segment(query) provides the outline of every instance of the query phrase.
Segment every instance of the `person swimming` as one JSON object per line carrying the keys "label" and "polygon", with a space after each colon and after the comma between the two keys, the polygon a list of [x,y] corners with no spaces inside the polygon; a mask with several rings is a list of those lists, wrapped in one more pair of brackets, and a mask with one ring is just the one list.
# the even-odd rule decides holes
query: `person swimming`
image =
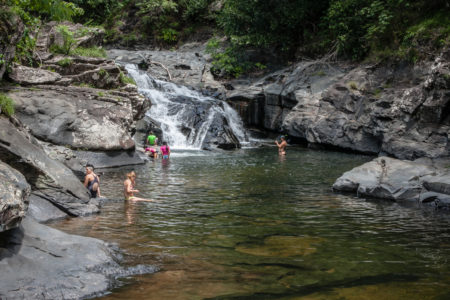
{"label": "person swimming", "polygon": [[88,189],[91,198],[94,198],[101,197],[100,190],[100,180],[98,175],[94,173],[94,169],[93,165],[89,164],[87,165],[86,166],[86,174],[84,182],[84,186]]}
{"label": "person swimming", "polygon": [[136,174],[134,171],[130,171],[132,172],[127,173],[127,178],[124,182],[124,196],[126,201],[145,201],[150,202],[154,201],[150,199],[146,199],[134,196],[134,193],[139,193],[139,190],[135,189],[135,184]]}

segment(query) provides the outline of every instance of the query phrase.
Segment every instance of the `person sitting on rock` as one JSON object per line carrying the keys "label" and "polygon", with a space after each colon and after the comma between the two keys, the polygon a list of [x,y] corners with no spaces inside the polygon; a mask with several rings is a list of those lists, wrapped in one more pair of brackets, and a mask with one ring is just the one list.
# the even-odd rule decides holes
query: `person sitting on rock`
{"label": "person sitting on rock", "polygon": [[139,190],[135,189],[135,184],[136,174],[134,171],[130,171],[132,172],[127,173],[127,178],[124,182],[124,196],[126,201],[144,201],[151,202],[154,200],[141,198],[134,196],[134,193],[139,193]]}
{"label": "person sitting on rock", "polygon": [[158,142],[158,139],[154,134],[152,130],[148,136],[146,141],[148,145],[152,146],[156,146]]}
{"label": "person sitting on rock", "polygon": [[287,143],[284,136],[281,136],[280,138],[281,142],[278,142],[278,140],[275,140],[275,142],[278,148],[278,151],[279,155],[285,155],[286,153],[286,149]]}
{"label": "person sitting on rock", "polygon": [[94,169],[93,165],[89,164],[87,165],[86,166],[86,174],[84,182],[84,185],[88,190],[92,199],[93,198],[101,197],[100,190],[100,183],[99,176],[94,173]]}

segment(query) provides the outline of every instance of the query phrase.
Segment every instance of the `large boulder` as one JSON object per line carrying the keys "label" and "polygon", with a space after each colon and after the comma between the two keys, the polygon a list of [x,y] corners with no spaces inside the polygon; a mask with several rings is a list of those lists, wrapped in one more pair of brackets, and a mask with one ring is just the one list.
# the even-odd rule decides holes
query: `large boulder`
{"label": "large boulder", "polygon": [[111,286],[112,274],[118,273],[119,266],[113,259],[112,252],[104,242],[97,239],[67,234],[60,231],[38,223],[29,218],[25,218],[20,227],[0,234],[0,290],[0,298],[5,299],[78,299],[96,296],[104,292]]}
{"label": "large boulder", "polygon": [[0,3],[0,80],[2,79],[7,67],[14,57],[15,55],[15,49],[16,45],[22,37],[24,30],[24,25],[20,17],[11,11],[10,8]]}
{"label": "large boulder", "polygon": [[23,129],[18,122],[12,123],[9,119],[0,116],[0,158],[14,168],[23,174],[28,182],[31,186],[34,194],[51,202],[59,208],[72,215],[77,216],[95,213],[99,211],[97,204],[90,201],[90,197],[88,191],[70,169],[61,163],[48,157],[38,142]]}
{"label": "large boulder", "polygon": [[447,169],[437,168],[431,165],[412,161],[404,161],[387,157],[378,157],[372,161],[355,168],[343,174],[333,185],[333,190],[338,191],[355,193],[359,196],[394,200],[395,201],[410,201],[426,203],[435,202],[436,206],[440,200],[442,206],[443,202],[450,197],[450,174]]}
{"label": "large boulder", "polygon": [[28,199],[31,189],[24,176],[16,170],[0,161],[0,200],[1,198],[0,207],[0,232],[19,226],[20,222],[27,212],[29,200]]}
{"label": "large boulder", "polygon": [[59,74],[48,70],[28,67],[20,65],[14,64],[11,71],[8,75],[11,80],[16,83],[24,85],[50,84],[58,81],[63,77]]}
{"label": "large boulder", "polygon": [[16,109],[16,117],[29,128],[32,134],[39,139],[58,145],[68,146],[75,149],[92,150],[127,150],[134,149],[135,145],[131,136],[135,117],[141,116],[146,109],[148,101],[137,93],[136,88],[134,92],[129,92],[117,90],[107,91],[90,88],[49,86],[38,86],[30,89],[24,88],[16,88],[10,91],[8,95],[14,100]]}

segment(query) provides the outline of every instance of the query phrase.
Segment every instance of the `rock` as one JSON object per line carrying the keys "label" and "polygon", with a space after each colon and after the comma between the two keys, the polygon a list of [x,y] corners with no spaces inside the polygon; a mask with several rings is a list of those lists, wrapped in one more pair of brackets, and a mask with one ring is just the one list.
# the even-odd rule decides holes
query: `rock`
{"label": "rock", "polygon": [[386,199],[397,201],[404,200],[411,200],[418,201],[422,192],[424,191],[423,183],[426,178],[432,177],[437,175],[437,170],[433,167],[408,161],[403,161],[386,157],[379,157],[372,161],[355,168],[343,174],[333,185],[333,190],[347,192],[356,192],[359,196],[363,196]]}
{"label": "rock", "polygon": [[32,218],[38,222],[43,223],[63,219],[69,216],[50,202],[43,198],[42,198],[35,194],[31,194],[31,196],[29,199],[30,204],[27,212],[27,216]]}
{"label": "rock", "polygon": [[[136,64],[148,71],[151,76],[157,79],[168,81],[197,88],[217,88],[221,86],[205,73],[209,69],[209,65],[202,53],[204,52],[204,46],[202,45],[195,48],[187,47],[185,52],[182,48],[178,51],[132,51],[113,49],[108,51],[108,57],[122,64],[131,63]],[[173,80],[169,80],[169,72],[172,79]]]}
{"label": "rock", "polygon": [[432,163],[432,161],[420,160],[421,162],[404,161],[386,157],[379,157],[372,161],[355,168],[345,173],[337,179],[333,186],[333,190],[344,192],[356,192],[358,196],[363,196],[386,199],[397,201],[408,200],[416,201],[425,205],[430,205],[440,208],[450,209],[450,173],[445,169],[435,167],[433,164],[424,164],[424,162]]}
{"label": "rock", "polygon": [[48,157],[36,140],[20,127],[20,123],[16,121],[14,124],[6,118],[0,116],[0,156],[3,161],[8,161],[8,164],[23,174],[31,186],[34,193],[51,202],[65,212],[75,216],[90,214],[98,212],[98,208],[94,203],[90,203],[89,193],[73,172],[61,163]]}
{"label": "rock", "polygon": [[68,21],[60,22],[53,21],[45,24],[40,28],[36,42],[36,49],[40,52],[49,52],[50,47],[53,45],[63,46],[64,42],[64,39],[62,35],[58,30],[58,26],[65,26],[68,30],[70,32],[74,33],[75,41],[74,48],[79,46],[83,47],[87,47],[98,46],[102,43],[105,32],[103,29],[99,28],[90,27],[86,27],[81,24],[74,24]]}
{"label": "rock", "polygon": [[47,86],[38,86],[31,89],[17,88],[8,94],[15,101],[16,117],[29,128],[34,136],[40,139],[57,145],[70,146],[71,148],[91,150],[126,150],[133,149],[135,145],[131,135],[132,127],[134,123],[134,117],[146,109],[145,99],[136,93],[126,94],[130,97],[119,96],[113,91],[104,91],[90,88]]}
{"label": "rock", "polygon": [[424,186],[427,190],[439,193],[450,195],[450,173],[445,173],[447,174],[442,174],[437,176],[429,177],[424,180]]}
{"label": "rock", "polygon": [[15,56],[15,49],[16,45],[22,37],[24,30],[24,25],[20,17],[10,10],[10,7],[5,6],[4,4],[0,4],[0,10],[2,13],[0,16],[0,80],[2,79],[7,67]]}
{"label": "rock", "polygon": [[110,286],[113,279],[111,275],[119,272],[119,265],[113,260],[112,252],[104,242],[97,239],[67,234],[44,225],[39,224],[27,217],[22,223],[21,227],[0,234],[0,281],[0,297],[6,299],[78,299],[96,296],[106,291]]}
{"label": "rock", "polygon": [[58,81],[62,78],[60,74],[50,71],[36,68],[32,68],[15,64],[14,64],[11,71],[8,75],[11,80],[16,83],[25,85],[48,84],[54,83]]}
{"label": "rock", "polygon": [[0,232],[19,226],[22,219],[25,215],[27,211],[29,202],[28,197],[30,193],[31,189],[24,176],[16,170],[10,167],[1,161],[0,162],[0,200],[1,198],[0,207]]}

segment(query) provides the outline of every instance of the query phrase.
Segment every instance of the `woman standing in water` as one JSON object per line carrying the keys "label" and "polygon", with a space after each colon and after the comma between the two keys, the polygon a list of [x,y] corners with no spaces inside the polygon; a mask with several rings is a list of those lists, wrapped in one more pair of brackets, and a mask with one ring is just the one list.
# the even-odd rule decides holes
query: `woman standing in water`
{"label": "woman standing in water", "polygon": [[168,159],[169,159],[170,153],[170,147],[166,144],[168,143],[164,141],[162,147],[160,147],[160,151],[162,155],[163,160]]}
{"label": "woman standing in water", "polygon": [[94,173],[94,169],[93,165],[89,164],[87,165],[86,166],[86,174],[84,182],[84,186],[88,189],[91,198],[94,198],[101,197],[100,190],[100,182],[99,177],[98,175]]}
{"label": "woman standing in water", "polygon": [[127,178],[124,182],[124,194],[125,200],[134,201],[145,201],[150,202],[154,200],[136,197],[135,198],[134,193],[139,193],[139,190],[135,189],[135,184],[136,174],[133,170],[127,174]]}

